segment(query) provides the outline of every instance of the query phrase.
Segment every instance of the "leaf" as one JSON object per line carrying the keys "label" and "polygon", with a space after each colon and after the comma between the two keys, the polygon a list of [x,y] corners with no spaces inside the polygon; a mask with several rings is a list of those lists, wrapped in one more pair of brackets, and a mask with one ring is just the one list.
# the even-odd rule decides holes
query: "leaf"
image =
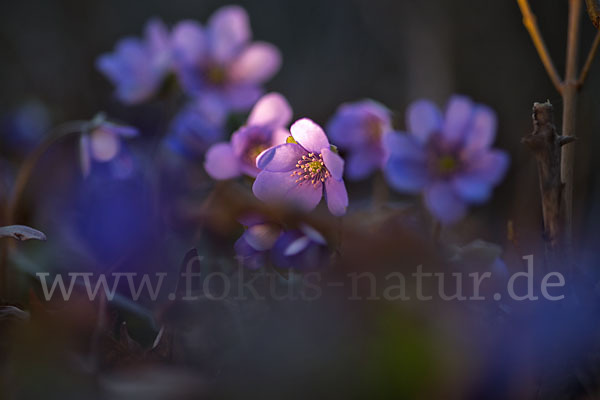
{"label": "leaf", "polygon": [[12,319],[17,320],[29,320],[29,313],[18,308],[13,306],[0,306],[0,321]]}
{"label": "leaf", "polygon": [[20,241],[30,240],[33,239],[45,241],[46,239],[46,235],[38,230],[26,226],[20,225],[13,225],[9,226],[0,227],[0,238],[7,237],[11,237]]}

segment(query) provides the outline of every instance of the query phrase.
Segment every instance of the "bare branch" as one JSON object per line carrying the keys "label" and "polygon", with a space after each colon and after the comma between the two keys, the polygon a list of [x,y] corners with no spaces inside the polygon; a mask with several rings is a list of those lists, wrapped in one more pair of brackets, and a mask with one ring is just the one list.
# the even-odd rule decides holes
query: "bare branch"
{"label": "bare branch", "polygon": [[597,50],[600,44],[600,30],[598,30],[593,43],[591,47],[584,65],[577,83],[578,89],[582,86],[588,74],[595,56]]}
{"label": "bare branch", "polygon": [[554,65],[538,28],[535,17],[531,11],[528,0],[516,0],[523,16],[523,23],[530,35],[534,45],[547,72],[552,82],[559,93],[562,93],[563,88],[563,84],[559,75]]}

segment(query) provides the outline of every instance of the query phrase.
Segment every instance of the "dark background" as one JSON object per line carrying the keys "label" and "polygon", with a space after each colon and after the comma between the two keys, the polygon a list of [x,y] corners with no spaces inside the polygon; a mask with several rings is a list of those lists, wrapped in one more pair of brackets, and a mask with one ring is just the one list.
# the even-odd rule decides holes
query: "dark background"
{"label": "dark background", "polygon": [[[500,117],[497,145],[510,151],[512,160],[510,173],[490,204],[474,210],[501,220],[513,219],[518,227],[539,229],[540,212],[535,165],[529,152],[520,143],[520,138],[531,130],[531,108],[533,101],[550,100],[556,107],[559,127],[562,102],[547,76],[524,27],[516,1],[454,1],[310,0],[294,1],[237,1],[248,10],[255,39],[270,41],[282,50],[284,63],[280,72],[266,87],[281,92],[290,100],[296,117],[308,116],[324,124],[340,103],[367,97],[379,100],[397,112],[396,124],[398,129],[404,128],[404,111],[411,100],[428,96],[442,106],[451,93],[463,93],[494,108]],[[151,112],[146,106],[124,107],[113,98],[111,84],[94,68],[94,61],[101,53],[111,51],[117,40],[127,35],[140,36],[146,20],[157,15],[170,26],[182,19],[205,21],[215,9],[230,2],[211,0],[197,1],[47,0],[26,0],[5,3],[0,18],[0,110],[5,112],[32,98],[39,99],[50,107],[53,123],[90,117],[101,110],[130,123]],[[593,150],[598,144],[600,98],[595,95],[600,83],[600,64],[599,60],[594,65],[579,99],[576,154],[576,209],[579,233],[592,228],[599,212],[592,209],[599,197],[598,160]],[[564,71],[567,1],[532,0],[531,5],[558,71]],[[594,35],[594,28],[584,12],[581,32],[580,65],[586,55]]]}

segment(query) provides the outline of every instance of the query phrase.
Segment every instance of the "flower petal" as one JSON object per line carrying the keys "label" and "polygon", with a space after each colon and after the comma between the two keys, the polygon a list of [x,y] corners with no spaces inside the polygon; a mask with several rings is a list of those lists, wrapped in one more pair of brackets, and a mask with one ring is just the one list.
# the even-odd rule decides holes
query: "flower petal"
{"label": "flower petal", "polygon": [[234,246],[234,250],[238,256],[247,257],[251,256],[257,253],[257,250],[252,247],[246,240],[244,235],[243,235],[235,242]]}
{"label": "flower petal", "polygon": [[209,148],[206,154],[206,159],[204,165],[205,169],[210,176],[218,180],[223,180],[233,178],[240,175],[240,170],[237,158],[236,158],[231,145],[228,143],[217,143]]}
{"label": "flower petal", "polygon": [[334,179],[338,180],[342,179],[343,174],[344,170],[344,160],[337,154],[330,150],[330,148],[324,148],[321,152],[325,166],[329,171]]}
{"label": "flower petal", "polygon": [[345,173],[346,177],[352,180],[357,180],[364,179],[380,166],[383,156],[382,154],[375,154],[371,151],[367,150],[363,151],[358,150],[351,153],[346,157],[347,161],[345,167]]}
{"label": "flower petal", "polygon": [[327,202],[328,207],[331,213],[336,216],[341,216],[345,214],[349,203],[348,194],[343,180],[331,179],[332,178],[325,180],[325,194]]}
{"label": "flower petal", "polygon": [[257,84],[261,84],[268,80],[280,69],[282,61],[281,53],[274,45],[263,42],[255,42],[244,49],[241,53],[230,66],[228,71],[228,75],[231,80],[235,82],[239,82]]}
{"label": "flower petal", "polygon": [[492,185],[490,183],[468,176],[456,176],[452,182],[453,186],[457,194],[466,201],[472,203],[483,203],[490,197]]}
{"label": "flower petal", "polygon": [[88,177],[91,170],[91,153],[90,155],[91,149],[90,140],[89,135],[84,134],[80,136],[79,148],[80,160],[80,164],[83,176]]}
{"label": "flower petal", "polygon": [[271,202],[282,203],[297,207],[305,211],[313,209],[319,202],[322,196],[322,186],[320,182],[315,185],[308,183],[300,184],[296,182],[297,177],[291,175],[290,171],[282,172],[277,172],[261,171],[258,175],[253,185],[253,191],[257,198],[266,202]]}
{"label": "flower petal", "polygon": [[206,37],[201,25],[194,21],[185,20],[178,23],[173,29],[171,40],[173,48],[173,56],[176,63],[180,66],[186,66],[198,64],[204,58],[206,51]]}
{"label": "flower petal", "polygon": [[301,184],[297,184],[290,189],[286,194],[284,199],[286,203],[290,204],[299,209],[307,212],[315,208],[319,203],[323,195],[323,186],[321,182],[314,183],[306,182]]}
{"label": "flower petal", "polygon": [[293,143],[285,143],[268,149],[264,151],[257,157],[256,164],[257,168],[272,172],[281,172],[294,170],[298,161],[307,153],[301,146]]}
{"label": "flower petal", "polygon": [[171,48],[171,44],[168,29],[162,20],[154,18],[149,20],[145,27],[144,35],[150,50],[160,63],[168,63],[168,58]]}
{"label": "flower petal", "polygon": [[392,187],[399,191],[409,193],[416,193],[422,190],[429,181],[429,176],[426,164],[424,163],[392,156],[387,162],[384,169],[385,175],[388,182]]}
{"label": "flower petal", "polygon": [[281,234],[281,229],[277,225],[266,223],[264,224],[258,224],[248,228],[243,236],[251,247],[258,251],[264,251],[270,249]]}
{"label": "flower petal", "polygon": [[457,194],[452,186],[452,184],[448,182],[437,182],[429,186],[425,191],[425,201],[428,208],[434,217],[444,224],[449,224],[459,221],[466,213],[466,204]]}
{"label": "flower petal", "polygon": [[217,10],[211,17],[208,24],[211,52],[214,59],[219,63],[225,63],[230,61],[240,52],[243,47],[251,38],[251,33],[248,16],[246,12],[242,7],[236,6],[226,6]]}
{"label": "flower petal", "polygon": [[485,106],[477,106],[473,112],[473,116],[468,129],[465,144],[464,151],[470,153],[481,151],[490,147],[495,137],[497,125],[497,120],[495,112],[491,109]]}
{"label": "flower petal", "polygon": [[228,87],[225,92],[224,96],[226,103],[226,107],[235,111],[244,112],[251,108],[256,103],[263,93],[263,89],[257,86],[244,84],[244,85],[236,84]]}
{"label": "flower petal", "polygon": [[352,103],[345,103],[340,106],[334,116],[327,125],[326,130],[329,138],[341,148],[352,148],[367,145],[373,141],[373,136],[378,134],[377,130],[381,133],[388,132],[391,128],[390,114],[389,110],[382,105],[370,99],[367,99]]}
{"label": "flower petal", "polygon": [[449,101],[446,111],[443,128],[442,130],[443,136],[448,143],[457,143],[463,140],[467,132],[467,130],[473,114],[473,104],[470,99],[464,96],[458,96],[454,95]]}
{"label": "flower petal", "polygon": [[292,177],[290,171],[280,172],[261,171],[257,176],[252,188],[253,192],[258,199],[267,202],[280,202],[291,188],[297,185],[296,181],[297,177]]}
{"label": "flower petal", "polygon": [[310,152],[316,153],[320,153],[322,149],[330,147],[330,144],[322,128],[318,124],[307,118],[302,118],[293,124],[290,129],[292,135],[296,142]]}
{"label": "flower petal", "polygon": [[104,129],[101,127],[92,132],[90,139],[90,149],[92,158],[100,162],[107,162],[112,160],[119,152],[121,147],[121,143],[119,138],[113,131]]}
{"label": "flower petal", "polygon": [[438,108],[435,104],[427,100],[418,100],[409,105],[407,112],[407,125],[409,132],[419,139],[421,142],[425,142],[431,134],[440,130],[442,125],[442,117]]}
{"label": "flower petal", "polygon": [[391,132],[383,136],[384,147],[389,154],[394,157],[408,160],[421,161],[425,161],[426,157],[424,146],[415,139],[414,136],[398,132]]}
{"label": "flower petal", "polygon": [[494,185],[500,182],[504,176],[508,168],[510,162],[510,158],[506,152],[499,150],[490,150],[473,155],[468,161],[468,168],[464,174],[474,179]]}
{"label": "flower petal", "polygon": [[253,108],[247,121],[247,125],[260,125],[272,127],[274,129],[288,125],[292,117],[292,109],[285,97],[278,93],[272,92],[274,93],[269,93],[260,98]]}
{"label": "flower petal", "polygon": [[291,136],[290,131],[286,128],[279,128],[274,130],[272,134],[271,141],[272,146],[275,146],[281,144],[287,143],[287,138]]}
{"label": "flower petal", "polygon": [[301,236],[293,241],[285,248],[284,252],[284,256],[292,256],[297,254],[306,249],[310,245],[311,241],[308,236]]}

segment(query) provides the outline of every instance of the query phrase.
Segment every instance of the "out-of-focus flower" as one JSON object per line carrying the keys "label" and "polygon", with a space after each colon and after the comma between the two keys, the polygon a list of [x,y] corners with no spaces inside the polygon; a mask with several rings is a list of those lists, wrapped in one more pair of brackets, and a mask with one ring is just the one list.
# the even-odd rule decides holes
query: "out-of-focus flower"
{"label": "out-of-focus flower", "polygon": [[269,222],[259,216],[253,215],[244,217],[239,221],[248,228],[236,242],[234,246],[235,252],[241,259],[244,266],[250,269],[259,269],[267,263],[270,251],[281,234],[281,228],[277,223]]}
{"label": "out-of-focus flower", "polygon": [[255,103],[262,93],[261,85],[268,80],[280,69],[281,57],[279,50],[271,44],[263,42],[250,42],[252,36],[248,16],[245,10],[238,6],[227,6],[215,11],[205,28],[193,21],[182,21],[175,26],[172,33],[172,41],[175,70],[184,89],[194,96],[204,98],[205,102],[214,104],[225,112],[234,111],[246,111]]}
{"label": "out-of-focus flower", "polygon": [[278,93],[269,93],[261,98],[254,107],[246,124],[233,134],[230,142],[217,143],[208,150],[204,166],[209,175],[216,179],[229,179],[244,174],[255,178],[260,171],[256,165],[256,159],[259,154],[270,147],[285,143],[290,134],[286,127],[292,119],[292,110],[286,99]]}
{"label": "out-of-focus flower", "polygon": [[363,179],[376,170],[382,168],[385,163],[386,155],[383,144],[383,136],[392,130],[389,110],[382,105],[372,100],[363,100],[358,102],[342,104],[327,126],[327,131],[331,139],[343,150],[347,151],[345,175],[350,179],[355,180]]}
{"label": "out-of-focus flower", "polygon": [[284,233],[279,237],[273,246],[271,253],[271,258],[276,266],[280,268],[313,269],[320,267],[326,263],[328,256],[328,252],[327,243],[324,237],[315,229],[307,225],[303,224],[299,229],[291,230]]}
{"label": "out-of-focus flower", "polygon": [[390,155],[385,167],[386,176],[391,186],[400,191],[411,193],[423,192],[426,205],[432,214],[441,222],[447,224],[458,221],[466,214],[467,204],[485,202],[489,197],[493,187],[501,181],[509,165],[509,157],[504,151],[490,149],[496,133],[496,115],[491,109],[485,106],[472,103],[470,99],[462,96],[454,96],[450,100],[444,117],[434,104],[426,100],[420,100],[411,104],[407,111],[407,122],[409,134],[390,134],[385,136],[384,143]]}
{"label": "out-of-focus flower", "polygon": [[193,101],[182,109],[175,117],[171,123],[167,140],[167,144],[171,149],[180,154],[198,158],[203,156],[209,147],[220,140],[225,136],[224,122],[224,116],[212,112],[197,101]]}
{"label": "out-of-focus flower", "polygon": [[3,145],[9,148],[11,152],[24,153],[28,152],[39,143],[44,135],[49,129],[51,125],[50,113],[45,105],[38,100],[31,100],[17,107],[15,110],[4,115],[0,123],[0,139]]}
{"label": "out-of-focus flower", "polygon": [[297,121],[290,127],[291,137],[287,143],[276,146],[266,150],[260,154],[256,161],[257,167],[262,170],[258,175],[253,185],[253,193],[260,199],[266,202],[280,202],[293,205],[303,210],[308,211],[316,207],[320,201],[324,192],[330,212],[337,216],[345,214],[348,203],[348,196],[343,179],[344,161],[332,148],[322,128],[311,120],[306,118]]}
{"label": "out-of-focus flower", "polygon": [[117,44],[113,53],[101,55],[97,60],[96,66],[116,87],[116,95],[121,102],[128,104],[136,104],[147,100],[157,93],[160,88],[172,65],[171,48],[168,30],[161,20],[153,19],[148,22],[145,29],[145,37],[141,39],[130,37],[120,40]]}
{"label": "out-of-focus flower", "polygon": [[92,161],[104,163],[114,160],[119,154],[121,150],[121,138],[133,138],[139,134],[138,130],[134,127],[126,126],[114,123],[107,120],[104,114],[100,113],[84,127],[80,142],[80,159],[82,171],[85,177],[90,173]]}

